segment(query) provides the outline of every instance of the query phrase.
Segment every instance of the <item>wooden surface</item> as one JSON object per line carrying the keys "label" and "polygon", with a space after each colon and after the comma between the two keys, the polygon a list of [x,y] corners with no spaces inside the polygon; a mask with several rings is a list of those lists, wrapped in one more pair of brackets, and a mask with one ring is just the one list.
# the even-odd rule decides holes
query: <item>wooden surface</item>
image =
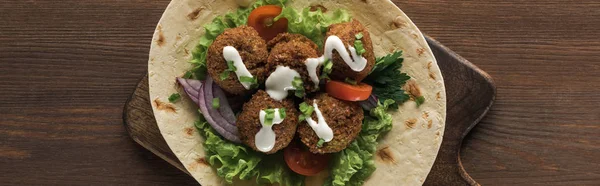
{"label": "wooden surface", "polygon": [[[0,179],[3,185],[190,185],[194,180],[130,140],[122,124],[123,105],[146,70],[147,57],[153,30],[169,0],[60,0],[5,0],[0,3]],[[422,0],[418,1],[395,1],[408,14],[422,31],[437,39],[494,77],[498,89],[496,101],[488,114],[466,139],[461,153],[463,165],[473,178],[483,185],[600,185],[600,77],[600,3],[596,0],[549,0],[527,1],[522,0],[486,1],[473,0],[461,1]]]}
{"label": "wooden surface", "polygon": [[[434,54],[442,72],[446,89],[448,108],[443,141],[435,163],[426,180],[424,185],[477,185],[476,181],[471,178],[465,170],[459,160],[459,153],[463,138],[480,120],[488,111],[494,100],[496,91],[493,81],[488,75],[432,38],[425,37]],[[148,80],[145,76],[139,83],[131,97],[126,103],[123,116],[126,128],[134,141],[184,172],[188,173],[184,167],[170,149],[161,135],[153,114],[148,91]]]}

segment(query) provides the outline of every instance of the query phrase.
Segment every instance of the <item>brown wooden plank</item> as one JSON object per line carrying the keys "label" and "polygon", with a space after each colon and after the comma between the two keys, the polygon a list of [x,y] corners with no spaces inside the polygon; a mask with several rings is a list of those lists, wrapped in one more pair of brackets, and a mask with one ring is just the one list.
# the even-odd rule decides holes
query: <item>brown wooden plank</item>
{"label": "brown wooden plank", "polygon": [[[0,177],[3,185],[176,185],[194,184],[192,179],[132,142],[121,125],[122,106],[147,68],[147,56],[154,28],[169,0],[139,0],[131,1],[109,0],[51,0],[39,1],[5,0],[0,5]],[[461,154],[465,168],[481,185],[598,185],[600,181],[600,149],[598,145],[600,129],[600,85],[600,39],[600,3],[596,0],[505,0],[478,1],[474,0],[446,1],[436,0],[394,1],[410,16],[420,29],[471,61],[494,77],[498,90],[497,101],[488,114],[466,139]]]}

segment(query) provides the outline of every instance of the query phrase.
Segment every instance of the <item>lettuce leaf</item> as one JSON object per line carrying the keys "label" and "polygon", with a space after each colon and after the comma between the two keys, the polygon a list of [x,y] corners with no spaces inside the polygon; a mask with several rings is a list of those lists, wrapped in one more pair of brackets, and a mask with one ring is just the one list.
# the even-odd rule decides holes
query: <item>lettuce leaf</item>
{"label": "lettuce leaf", "polygon": [[365,181],[376,169],[373,157],[376,150],[377,140],[381,135],[391,130],[392,126],[392,115],[386,112],[390,106],[396,102],[388,99],[383,102],[385,103],[378,103],[378,107],[371,110],[369,114],[363,121],[362,129],[359,135],[349,146],[349,147],[336,154],[332,163],[331,174],[325,184],[327,186],[341,186],[345,185],[356,186],[362,185]]}
{"label": "lettuce leaf", "polygon": [[206,121],[201,115],[200,120],[195,122],[195,126],[205,139],[203,144],[208,162],[212,167],[216,168],[218,176],[224,178],[225,181],[230,184],[237,178],[244,180],[255,178],[258,183],[265,184],[275,184],[293,186],[299,186],[303,185],[304,177],[294,173],[286,166],[282,153],[277,153],[273,155],[265,155],[254,151],[240,144],[235,144],[221,138],[216,132]]}
{"label": "lettuce leaf", "polygon": [[288,21],[288,33],[294,33],[301,34],[315,42],[321,49],[324,42],[324,34],[329,26],[333,24],[351,21],[352,18],[348,12],[342,9],[338,9],[329,14],[324,13],[319,9],[311,12],[309,8],[305,8],[301,11],[297,11],[297,10],[291,7],[284,7],[281,14],[274,19],[286,18]]}
{"label": "lettuce leaf", "polygon": [[205,25],[204,24],[205,34],[200,37],[198,44],[192,52],[192,58],[191,62],[193,66],[192,70],[190,71],[193,75],[195,79],[203,80],[205,78],[207,70],[206,67],[206,57],[208,48],[216,38],[219,35],[224,32],[225,28],[234,28],[242,25],[246,25],[248,17],[251,11],[260,6],[272,4],[282,6],[284,6],[287,0],[258,0],[249,7],[247,8],[238,8],[236,11],[228,13],[223,16],[218,16],[212,20],[212,22]]}

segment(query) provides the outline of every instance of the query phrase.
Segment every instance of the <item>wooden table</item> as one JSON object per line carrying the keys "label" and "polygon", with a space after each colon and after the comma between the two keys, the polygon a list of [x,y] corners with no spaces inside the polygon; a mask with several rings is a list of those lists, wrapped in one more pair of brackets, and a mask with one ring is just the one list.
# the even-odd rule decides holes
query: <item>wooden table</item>
{"label": "wooden table", "polygon": [[[194,180],[130,140],[122,124],[122,107],[129,95],[146,70],[148,52],[154,28],[169,0],[146,1],[86,0],[5,0],[0,3],[0,175],[1,185],[194,185]],[[495,80],[498,90],[496,102],[489,113],[467,138],[462,150],[462,162],[473,178],[485,185],[600,185],[600,2],[596,0],[563,1],[555,0],[533,1],[424,1],[395,1],[421,29],[489,73]]]}

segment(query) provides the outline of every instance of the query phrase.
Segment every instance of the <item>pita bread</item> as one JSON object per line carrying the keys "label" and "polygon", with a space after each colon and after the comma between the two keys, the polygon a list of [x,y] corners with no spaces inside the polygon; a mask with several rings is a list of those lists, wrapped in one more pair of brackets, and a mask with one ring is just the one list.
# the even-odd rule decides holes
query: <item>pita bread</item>
{"label": "pita bread", "polygon": [[[371,34],[376,56],[382,56],[397,50],[403,50],[404,63],[401,71],[412,77],[413,88],[425,97],[425,103],[417,107],[415,101],[409,101],[401,105],[397,112],[393,113],[394,127],[379,143],[375,157],[377,169],[364,185],[387,185],[392,182],[402,185],[422,185],[434,162],[443,137],[446,114],[446,95],[442,75],[435,59],[421,32],[406,15],[389,0],[320,1],[314,0],[297,0],[287,4],[298,9],[314,5],[320,5],[330,10],[345,9],[356,19],[365,25]],[[173,152],[194,178],[203,185],[225,185],[224,181],[216,175],[216,171],[203,159],[205,155],[202,143],[204,139],[200,136],[193,124],[198,119],[197,106],[186,97],[174,104],[168,103],[168,97],[175,92],[185,93],[176,86],[175,78],[180,77],[192,67],[190,63],[191,52],[204,32],[203,26],[215,17],[237,9],[236,0],[173,0],[166,9],[156,28],[151,46],[148,65],[149,77],[149,91],[154,114],[162,135]],[[321,184],[326,174],[307,178],[306,185]]]}

